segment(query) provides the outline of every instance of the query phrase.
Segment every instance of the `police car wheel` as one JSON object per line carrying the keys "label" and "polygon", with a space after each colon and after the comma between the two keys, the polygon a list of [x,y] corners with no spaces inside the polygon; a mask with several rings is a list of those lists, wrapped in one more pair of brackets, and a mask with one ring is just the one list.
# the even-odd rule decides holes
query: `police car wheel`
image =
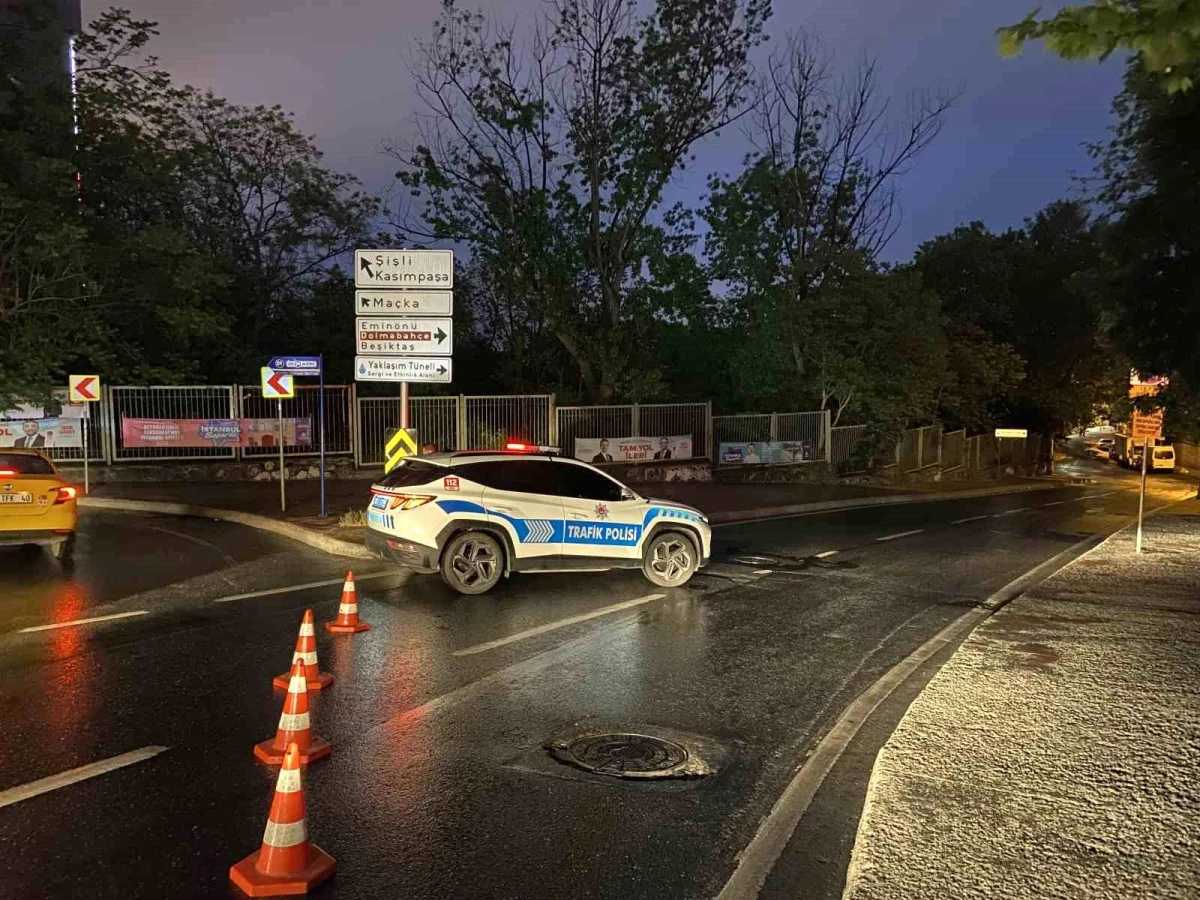
{"label": "police car wheel", "polygon": [[665,532],[654,537],[645,551],[643,571],[648,580],[660,587],[676,587],[686,583],[692,577],[698,566],[697,552],[692,542],[685,536],[677,532]]}
{"label": "police car wheel", "polygon": [[441,563],[442,579],[453,589],[464,594],[479,594],[487,592],[498,582],[503,572],[503,551],[494,537],[482,531],[468,531],[454,537],[444,551]]}

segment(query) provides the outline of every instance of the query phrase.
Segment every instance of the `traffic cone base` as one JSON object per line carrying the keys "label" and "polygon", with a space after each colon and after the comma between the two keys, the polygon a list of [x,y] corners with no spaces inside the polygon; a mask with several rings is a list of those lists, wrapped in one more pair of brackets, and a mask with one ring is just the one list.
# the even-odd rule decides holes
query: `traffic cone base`
{"label": "traffic cone base", "polygon": [[[255,757],[267,765],[282,765],[286,749],[276,747],[276,738],[271,738],[255,745],[254,750]],[[300,749],[299,758],[301,765],[306,765],[330,755],[332,748],[328,742],[321,738],[313,736],[308,746]]]}
{"label": "traffic cone base", "polygon": [[247,895],[251,897],[302,896],[329,878],[335,871],[335,860],[314,844],[309,843],[309,863],[303,870],[284,876],[269,876],[258,871],[257,865],[262,849],[256,851],[231,867],[229,875],[232,882]]}
{"label": "traffic cone base", "polygon": [[328,632],[339,634],[366,632],[372,628],[370,624],[360,621],[354,625],[341,625],[336,622],[325,621],[324,625]]}
{"label": "traffic cone base", "polygon": [[[319,672],[317,678],[306,678],[306,686],[309,691],[320,690],[328,686],[332,683],[333,677],[331,673],[325,672]],[[281,675],[273,679],[272,684],[275,689],[287,690],[290,680],[290,672],[286,672]]]}

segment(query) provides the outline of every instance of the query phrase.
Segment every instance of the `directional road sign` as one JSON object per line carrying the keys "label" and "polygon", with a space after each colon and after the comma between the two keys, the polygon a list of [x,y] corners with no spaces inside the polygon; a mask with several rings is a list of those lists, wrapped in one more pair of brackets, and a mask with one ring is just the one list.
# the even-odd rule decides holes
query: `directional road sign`
{"label": "directional road sign", "polygon": [[449,355],[453,353],[453,320],[440,318],[392,317],[357,317],[357,330],[356,352],[362,354],[399,356]]}
{"label": "directional road sign", "polygon": [[272,358],[267,367],[275,371],[295,375],[316,377],[322,375],[322,356],[279,356]]}
{"label": "directional road sign", "polygon": [[452,382],[452,359],[448,357],[410,357],[364,356],[355,356],[355,380],[362,381],[448,383]]}
{"label": "directional road sign", "polygon": [[452,250],[400,250],[396,249],[364,250],[355,250],[354,268],[356,288],[412,288],[449,290],[453,288],[454,268],[454,254]]}
{"label": "directional road sign", "polygon": [[97,402],[100,398],[100,380],[98,375],[69,375],[68,396],[70,401],[74,403],[91,402]]}
{"label": "directional road sign", "polygon": [[404,458],[418,455],[417,430],[412,428],[398,428],[390,435],[385,444],[385,473],[391,472]]}
{"label": "directional road sign", "polygon": [[278,372],[268,367],[262,367],[261,372],[262,393],[263,399],[287,399],[294,397],[294,384],[292,375],[284,372]]}
{"label": "directional road sign", "polygon": [[448,290],[357,290],[355,294],[355,313],[360,316],[377,315],[401,315],[450,316],[453,312],[453,292]]}
{"label": "directional road sign", "polygon": [[1015,428],[997,428],[995,431],[995,438],[1028,438],[1028,430]]}

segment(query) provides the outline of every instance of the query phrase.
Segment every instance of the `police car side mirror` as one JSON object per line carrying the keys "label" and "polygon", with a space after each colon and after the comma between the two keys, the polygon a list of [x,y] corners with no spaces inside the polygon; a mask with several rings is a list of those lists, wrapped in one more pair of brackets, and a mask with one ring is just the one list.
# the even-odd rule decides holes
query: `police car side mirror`
{"label": "police car side mirror", "polygon": [[620,501],[629,501],[637,499],[637,495],[632,490],[627,487],[622,487],[620,495]]}

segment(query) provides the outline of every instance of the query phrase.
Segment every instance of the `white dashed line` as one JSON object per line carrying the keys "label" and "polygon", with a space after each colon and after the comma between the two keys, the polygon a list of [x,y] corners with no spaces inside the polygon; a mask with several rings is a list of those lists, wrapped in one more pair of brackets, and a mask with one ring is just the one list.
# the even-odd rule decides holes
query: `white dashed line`
{"label": "white dashed line", "polygon": [[575,624],[661,599],[666,595],[660,594],[652,594],[600,608],[591,612],[569,617],[488,642],[453,651],[451,655],[458,657],[479,653]]}
{"label": "white dashed line", "polygon": [[128,766],[153,757],[169,749],[163,746],[148,746],[114,757],[89,764],[0,792],[0,808],[94,777]]}
{"label": "white dashed line", "polygon": [[1051,507],[1061,505],[1067,501],[1061,501],[1055,501],[1044,504],[1043,503],[1043,507]]}
{"label": "white dashed line", "polygon": [[979,515],[965,518],[953,521],[952,524],[958,525],[981,520],[991,516],[988,514]]}
{"label": "white dashed line", "polygon": [[925,531],[925,529],[917,529],[876,538],[875,540],[879,542],[890,541],[896,539],[921,533]]}
{"label": "white dashed line", "polygon": [[138,610],[134,611],[119,613],[103,616],[84,618],[46,625],[32,626],[20,629],[18,633],[31,633],[100,622],[133,617],[149,614],[149,610]]}
{"label": "white dashed line", "polygon": [[[345,577],[339,577],[314,582],[298,584],[217,598],[212,602],[223,603],[277,594],[343,584]],[[382,572],[355,576],[355,583],[392,576],[397,576],[401,573],[394,572]]]}
{"label": "white dashed line", "polygon": [[815,558],[826,558],[836,554],[839,551],[835,550],[830,550],[815,554]]}
{"label": "white dashed line", "polygon": [[1009,510],[993,515],[993,517],[997,518],[1006,516],[1030,510],[1030,507],[1022,507]]}

